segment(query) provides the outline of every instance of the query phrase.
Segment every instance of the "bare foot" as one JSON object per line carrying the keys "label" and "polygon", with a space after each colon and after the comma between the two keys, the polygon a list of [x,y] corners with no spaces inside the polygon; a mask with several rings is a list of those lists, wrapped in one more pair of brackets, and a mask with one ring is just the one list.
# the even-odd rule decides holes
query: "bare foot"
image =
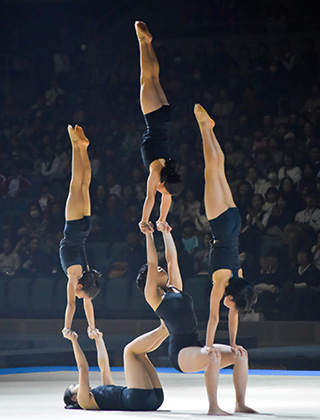
{"label": "bare foot", "polygon": [[151,42],[152,40],[152,36],[148,29],[147,25],[144,22],[140,21],[136,21],[135,24],[135,28],[137,36],[139,40],[144,40],[147,42]]}
{"label": "bare foot", "polygon": [[67,130],[68,129],[69,136],[73,146],[82,147],[87,147],[90,143],[88,139],[86,137],[83,130],[81,126],[76,125],[74,129],[69,123]]}
{"label": "bare foot", "polygon": [[216,408],[209,408],[209,410],[207,414],[210,415],[224,416],[225,415],[229,416],[230,415],[229,413],[225,411],[220,409],[219,407],[214,407]]}
{"label": "bare foot", "polygon": [[236,406],[234,412],[237,413],[247,413],[258,414],[258,412],[253,409],[250,408],[245,405],[236,404]]}
{"label": "bare foot", "polygon": [[199,104],[195,104],[194,109],[194,113],[199,124],[207,125],[211,127],[209,128],[213,128],[215,125],[215,121],[212,119],[210,117],[205,109]]}

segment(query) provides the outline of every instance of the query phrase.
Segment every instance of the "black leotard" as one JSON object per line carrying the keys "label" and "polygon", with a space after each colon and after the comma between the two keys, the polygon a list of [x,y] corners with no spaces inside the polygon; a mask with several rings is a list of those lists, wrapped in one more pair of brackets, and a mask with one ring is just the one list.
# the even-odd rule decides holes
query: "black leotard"
{"label": "black leotard", "polygon": [[162,388],[146,389],[129,388],[121,386],[111,385],[101,385],[90,390],[97,404],[101,410],[110,410],[133,411],[156,411],[161,405],[164,399]]}
{"label": "black leotard", "polygon": [[84,271],[87,270],[87,266],[88,264],[86,250],[85,246],[85,242],[90,232],[91,228],[91,216],[85,216],[81,219],[79,219],[70,221],[66,221],[64,229],[64,238],[60,242],[59,254],[60,258],[61,265],[66,275],[67,275],[67,268],[73,265],[81,265]]}
{"label": "black leotard", "polygon": [[169,158],[169,133],[171,118],[171,113],[170,106],[162,106],[162,107],[143,116],[146,123],[146,130],[143,135],[143,141],[141,145],[141,154],[143,162],[147,170],[149,171],[150,164],[154,161],[162,158],[166,160]]}
{"label": "black leotard", "polygon": [[238,239],[241,227],[241,218],[237,207],[231,207],[214,219],[209,220],[212,233],[212,239],[210,244],[209,265],[209,274],[211,279],[214,272],[220,269],[230,269],[233,276],[238,276],[238,271],[240,267],[238,259],[239,255],[238,244]]}
{"label": "black leotard", "polygon": [[169,346],[168,351],[171,362],[175,369],[181,372],[182,371],[178,363],[178,356],[181,349],[188,347],[203,347],[198,336],[198,322],[194,310],[192,297],[185,292],[179,290],[177,293],[173,292],[166,292],[160,304],[155,312],[165,323],[170,333],[169,340]]}

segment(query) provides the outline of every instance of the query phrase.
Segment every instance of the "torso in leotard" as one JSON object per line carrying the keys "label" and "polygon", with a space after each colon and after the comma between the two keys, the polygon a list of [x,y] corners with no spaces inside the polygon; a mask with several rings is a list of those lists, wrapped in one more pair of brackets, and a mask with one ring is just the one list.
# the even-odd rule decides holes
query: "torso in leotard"
{"label": "torso in leotard", "polygon": [[212,233],[212,237],[209,258],[209,272],[210,278],[212,278],[212,274],[219,269],[230,269],[233,276],[237,276],[240,267],[238,259],[239,258],[238,239],[241,227],[241,218],[237,207],[231,207],[216,218],[209,220]]}
{"label": "torso in leotard", "polygon": [[169,133],[171,118],[170,106],[162,106],[162,107],[148,114],[144,115],[146,126],[146,130],[143,135],[143,141],[141,145],[141,154],[143,162],[147,170],[149,171],[150,164],[154,161],[160,159],[169,160]]}
{"label": "torso in leotard", "polygon": [[91,216],[84,216],[83,218],[75,220],[70,221],[66,221],[64,229],[64,238],[60,242],[59,254],[60,258],[61,265],[65,273],[67,274],[67,268],[73,265],[81,265],[85,271],[88,264],[86,251],[85,247],[85,243],[88,236],[91,230]]}
{"label": "torso in leotard", "polygon": [[202,343],[199,341],[198,332],[198,324],[194,309],[192,297],[185,292],[174,289],[178,292],[166,292],[160,304],[155,312],[165,323],[170,333],[169,340],[169,346],[168,351],[170,359],[175,369],[181,371],[178,362],[178,357],[180,350],[186,347],[194,347],[192,346],[202,347]]}
{"label": "torso in leotard", "polygon": [[133,411],[154,411],[161,406],[163,399],[163,392],[161,388],[147,389],[127,388],[127,387],[112,385],[101,385],[90,390],[97,404],[101,410],[110,410]]}

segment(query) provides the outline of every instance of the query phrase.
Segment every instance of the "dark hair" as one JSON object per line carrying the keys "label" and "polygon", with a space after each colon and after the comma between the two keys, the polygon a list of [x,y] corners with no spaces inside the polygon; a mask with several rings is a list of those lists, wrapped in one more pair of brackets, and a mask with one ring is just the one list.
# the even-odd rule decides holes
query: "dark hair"
{"label": "dark hair", "polygon": [[231,277],[229,280],[229,284],[225,290],[225,296],[231,296],[234,303],[235,303],[236,309],[240,312],[244,312],[249,311],[252,307],[257,301],[257,293],[252,284],[246,280],[242,278],[236,277]]}
{"label": "dark hair", "polygon": [[94,299],[99,293],[101,288],[99,283],[98,280],[101,276],[101,273],[97,272],[97,271],[93,269],[88,271],[84,271],[81,277],[80,278],[78,283],[82,285],[82,290],[87,294],[89,298]]}
{"label": "dark hair", "polygon": [[169,194],[173,196],[175,196],[181,193],[184,187],[184,186],[181,180],[181,176],[176,172],[176,162],[171,159],[167,159],[164,167],[162,168],[160,176],[161,176],[161,182],[163,182],[165,187]]}
{"label": "dark hair", "polygon": [[63,399],[65,404],[65,408],[68,409],[81,409],[81,408],[77,401],[72,400],[72,398],[74,395],[74,394],[71,390],[71,386],[73,385],[71,385],[67,387],[64,393],[64,395]]}
{"label": "dark hair", "polygon": [[136,285],[138,290],[143,294],[144,294],[144,291],[146,283],[146,279],[148,271],[148,264],[144,263],[140,268],[138,274],[136,278]]}

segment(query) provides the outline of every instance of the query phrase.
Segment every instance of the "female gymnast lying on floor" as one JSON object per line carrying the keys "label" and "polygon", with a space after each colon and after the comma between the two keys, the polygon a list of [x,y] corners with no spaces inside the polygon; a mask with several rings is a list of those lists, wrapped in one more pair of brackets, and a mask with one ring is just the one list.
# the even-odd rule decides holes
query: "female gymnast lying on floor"
{"label": "female gymnast lying on floor", "polygon": [[160,381],[156,372],[147,355],[147,353],[151,352],[158,348],[168,335],[168,330],[162,322],[159,327],[152,331],[138,337],[126,346],[123,353],[125,376],[127,386],[116,386],[113,381],[110,369],[108,354],[105,345],[102,334],[99,330],[95,329],[89,332],[89,337],[95,340],[97,351],[98,364],[101,372],[102,385],[94,388],[90,388],[89,381],[89,367],[85,356],[78,342],[78,336],[75,332],[70,330],[65,333],[65,337],[71,341],[79,373],[79,383],[70,385],[66,390],[64,396],[64,401],[67,408],[79,408],[91,410],[110,410],[133,411],[155,411],[160,407],[163,401],[163,392]]}

